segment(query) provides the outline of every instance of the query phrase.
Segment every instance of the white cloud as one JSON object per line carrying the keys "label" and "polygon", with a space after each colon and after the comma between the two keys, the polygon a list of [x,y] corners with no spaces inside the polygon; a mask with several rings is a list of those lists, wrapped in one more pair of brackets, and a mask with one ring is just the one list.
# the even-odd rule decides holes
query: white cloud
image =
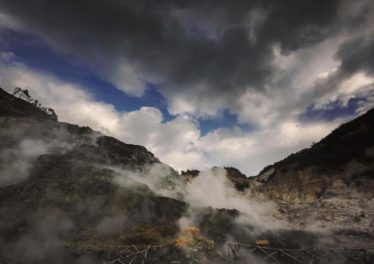
{"label": "white cloud", "polygon": [[[342,107],[347,106],[348,102],[353,98],[367,98],[366,102],[362,102],[367,110],[373,105],[370,99],[373,95],[374,88],[374,77],[368,75],[362,72],[359,72],[342,81],[337,87],[337,89],[325,94],[314,106],[315,109],[323,109],[329,106],[329,102],[338,102]],[[363,111],[358,110],[359,113]]]}
{"label": "white cloud", "polygon": [[367,100],[359,102],[358,105],[359,105],[357,109],[356,108],[356,113],[360,115],[361,114],[363,114],[369,110],[374,107],[374,87],[373,84],[370,88],[372,89],[370,90],[366,93],[363,95],[367,98],[365,99]]}
{"label": "white cloud", "polygon": [[126,92],[131,95],[137,96],[141,96],[145,89],[146,79],[140,75],[139,71],[134,68],[134,65],[127,63],[125,59],[121,59],[118,63],[118,66],[107,74],[108,75],[108,79],[116,85],[116,87]]}
{"label": "white cloud", "polygon": [[196,84],[192,84],[187,87],[189,88],[176,89],[170,88],[164,93],[168,102],[168,109],[170,113],[174,115],[183,114],[187,114],[196,116],[204,118],[205,117],[211,117],[217,115],[222,109],[229,108],[232,103],[230,97],[225,94],[219,95],[220,91],[217,92],[218,94],[214,96],[211,95],[209,91],[209,85],[203,82]]}
{"label": "white cloud", "polygon": [[335,54],[345,37],[335,37],[337,38],[328,39],[316,45],[301,49],[288,54],[282,54],[279,46],[274,46],[273,51],[274,57],[273,64],[275,71],[272,77],[268,82],[265,91],[259,91],[253,87],[249,87],[238,100],[234,112],[238,112],[239,121],[243,123],[251,123],[266,128],[278,126],[289,119],[295,119],[303,112],[307,106],[311,105],[317,101],[324,95],[325,91],[314,91],[316,82],[320,81],[321,77],[337,68],[341,63],[335,59]]}
{"label": "white cloud", "polygon": [[7,28],[16,29],[22,29],[22,27],[20,23],[14,17],[4,13],[0,11],[0,31],[3,29]]}
{"label": "white cloud", "polygon": [[[292,152],[308,146],[313,142],[326,135],[342,121],[328,122],[301,123],[294,118],[283,117],[281,122],[269,122],[255,131],[245,132],[237,127],[229,129],[218,129],[202,136],[197,122],[191,117],[180,115],[168,122],[163,122],[163,114],[155,107],[143,107],[135,111],[127,112],[117,111],[114,106],[103,102],[95,101],[88,91],[78,85],[64,82],[52,76],[39,72],[34,71],[21,64],[8,64],[0,64],[0,85],[9,90],[16,86],[28,89],[33,97],[38,98],[43,105],[53,107],[62,121],[88,126],[118,138],[127,143],[140,144],[145,146],[164,162],[179,170],[191,168],[205,169],[215,165],[221,166],[226,165],[235,166],[250,175],[255,174],[265,166],[286,156]],[[263,98],[264,102],[256,108],[261,116],[271,115],[274,110],[269,98]]]}
{"label": "white cloud", "polygon": [[188,117],[183,116],[179,116],[168,122],[163,123],[163,117],[161,113],[157,108],[151,107],[143,107],[135,111],[129,112],[120,112],[115,109],[114,106],[103,102],[95,101],[91,95],[83,88],[78,85],[66,83],[51,76],[30,69],[21,64],[5,65],[0,65],[0,81],[1,85],[10,92],[16,86],[28,89],[33,97],[38,98],[43,105],[53,107],[58,115],[60,120],[85,126],[89,126],[104,133],[114,136],[128,143],[139,144],[144,145],[157,155],[163,161],[177,168],[188,168],[194,164],[200,167],[197,163],[202,160],[199,154],[193,152],[195,142],[198,141],[200,134],[197,123]]}
{"label": "white cloud", "polygon": [[295,120],[287,120],[276,126],[272,126],[248,133],[243,132],[238,129],[219,129],[208,134],[199,141],[198,145],[200,149],[204,149],[208,152],[211,159],[217,161],[218,164],[237,167],[241,169],[249,175],[254,175],[259,172],[262,168],[279,160],[294,152],[310,146],[313,141],[317,141],[326,135],[342,122],[342,120],[337,120],[333,122],[324,122],[302,123]]}

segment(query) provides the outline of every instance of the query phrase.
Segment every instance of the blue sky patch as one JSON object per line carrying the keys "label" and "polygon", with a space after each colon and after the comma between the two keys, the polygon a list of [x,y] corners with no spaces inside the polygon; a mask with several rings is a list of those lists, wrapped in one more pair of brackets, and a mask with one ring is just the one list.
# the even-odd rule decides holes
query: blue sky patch
{"label": "blue sky patch", "polygon": [[349,99],[347,105],[343,106],[340,101],[331,102],[323,109],[315,109],[313,105],[309,106],[304,113],[299,116],[299,119],[304,122],[319,120],[332,121],[340,117],[347,117],[356,115],[356,111],[359,106],[359,103],[364,101],[367,99],[363,97],[356,97]]}
{"label": "blue sky patch", "polygon": [[201,134],[203,135],[207,134],[210,131],[220,128],[231,128],[236,126],[241,128],[244,131],[248,132],[254,128],[248,124],[241,124],[238,122],[238,118],[237,114],[233,114],[225,108],[218,116],[207,118],[202,119],[198,119],[200,126]]}

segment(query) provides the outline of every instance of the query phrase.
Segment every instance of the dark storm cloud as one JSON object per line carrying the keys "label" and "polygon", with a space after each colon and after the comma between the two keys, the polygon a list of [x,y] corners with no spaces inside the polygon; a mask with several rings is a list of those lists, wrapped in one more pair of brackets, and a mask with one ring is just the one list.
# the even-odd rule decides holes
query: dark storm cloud
{"label": "dark storm cloud", "polygon": [[[361,36],[348,40],[341,44],[335,55],[337,60],[341,62],[339,68],[328,78],[320,83],[317,83],[316,87],[311,92],[323,94],[336,90],[341,84],[343,82],[351,77],[355,74],[360,73],[365,73],[369,75],[374,75],[374,40],[372,37],[366,38]],[[311,96],[309,93],[307,96]]]}
{"label": "dark storm cloud", "polygon": [[318,1],[301,1],[288,0],[284,1],[277,1],[266,7],[270,9],[267,21],[259,33],[259,37],[263,43],[268,43],[279,42],[283,52],[287,53],[296,49],[310,45],[325,39],[336,28],[335,20],[338,14],[339,1],[334,0],[330,1],[316,0]]}
{"label": "dark storm cloud", "polygon": [[[140,0],[136,1],[94,0],[69,1],[45,0],[0,0],[1,9],[22,22],[27,29],[41,34],[58,46],[75,55],[80,56],[101,73],[113,72],[117,70],[121,59],[125,59],[144,79],[161,83],[165,93],[195,92],[216,97],[237,96],[250,87],[261,90],[274,71],[272,63],[273,57],[272,49],[274,44],[279,44],[282,52],[287,53],[316,43],[323,40],[338,30],[339,26],[337,19],[340,1],[334,0],[328,1],[322,0],[304,1],[300,0],[246,1],[218,1],[214,0],[192,1],[163,0],[159,1]],[[256,12],[261,19],[252,20]],[[364,14],[359,13],[354,17],[355,21]]]}
{"label": "dark storm cloud", "polygon": [[368,40],[362,37],[358,37],[348,41],[342,44],[337,53],[337,57],[341,62],[340,70],[346,75],[350,75],[357,72],[362,71],[368,74],[374,74],[374,39],[370,39]]}

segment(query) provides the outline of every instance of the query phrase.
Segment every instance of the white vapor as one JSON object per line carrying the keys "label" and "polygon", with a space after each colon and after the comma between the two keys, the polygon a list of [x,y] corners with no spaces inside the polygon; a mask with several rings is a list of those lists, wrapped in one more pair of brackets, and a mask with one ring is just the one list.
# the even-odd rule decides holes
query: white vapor
{"label": "white vapor", "polygon": [[185,201],[189,203],[193,207],[211,207],[217,209],[235,209],[241,212],[240,216],[237,220],[238,224],[255,226],[258,231],[263,230],[276,229],[286,225],[282,222],[273,217],[273,215],[277,214],[277,206],[270,202],[260,201],[251,196],[250,191],[240,192],[235,189],[233,185],[226,176],[226,170],[222,168],[215,168],[209,170],[203,171],[189,183],[187,184],[186,189]]}
{"label": "white vapor", "polygon": [[9,185],[17,183],[25,179],[29,176],[30,170],[32,166],[35,159],[41,155],[48,153],[48,147],[46,143],[40,140],[23,139],[17,146],[9,148],[4,149],[0,154],[0,187]]}

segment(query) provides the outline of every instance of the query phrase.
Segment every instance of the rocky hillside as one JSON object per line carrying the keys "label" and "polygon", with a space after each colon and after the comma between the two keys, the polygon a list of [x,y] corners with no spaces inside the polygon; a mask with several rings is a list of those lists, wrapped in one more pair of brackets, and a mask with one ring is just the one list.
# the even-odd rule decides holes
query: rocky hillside
{"label": "rocky hillside", "polygon": [[347,123],[342,125],[326,137],[309,148],[296,153],[289,156],[285,159],[265,168],[255,179],[257,181],[261,183],[261,189],[266,192],[273,198],[295,203],[300,202],[313,202],[321,198],[325,198],[335,196],[344,191],[358,192],[369,196],[373,196],[374,178],[374,108],[365,114]]}
{"label": "rocky hillside", "polygon": [[12,96],[0,89],[0,172],[1,176],[0,189],[0,241],[2,245],[0,253],[0,263],[56,263],[57,255],[62,262],[65,248],[70,248],[72,252],[100,252],[105,248],[120,243],[126,244],[137,243],[157,243],[161,240],[173,239],[178,229],[176,220],[180,218],[187,206],[184,202],[158,195],[146,185],[136,181],[136,175],[155,172],[158,178],[154,183],[159,189],[176,187],[172,181],[178,179],[178,173],[161,162],[151,153],[141,146],[127,144],[84,127],[58,122],[52,117],[34,105]]}
{"label": "rocky hillside", "polygon": [[[91,129],[57,121],[57,117],[43,110],[35,103],[10,95],[0,88],[0,263],[107,263],[130,245],[144,246],[153,245],[158,251],[151,263],[226,263],[224,245],[228,240],[252,243],[257,239],[269,239],[272,246],[293,248],[314,247],[329,244],[340,246],[346,237],[352,237],[364,245],[372,243],[371,231],[359,231],[372,224],[372,214],[362,210],[364,204],[369,209],[370,199],[363,203],[361,198],[369,199],[371,192],[372,149],[373,111],[343,126],[309,150],[305,150],[267,168],[257,178],[249,179],[236,168],[214,168],[208,171],[187,171],[180,175],[172,168],[161,162],[144,147],[125,143]],[[343,220],[353,224],[339,229],[340,236],[325,229],[321,232],[308,228],[308,218],[303,216],[310,213],[312,222],[321,216],[321,207],[328,212],[354,212],[348,218],[343,215]],[[333,223],[332,213],[322,214],[326,222]],[[361,202],[361,207],[354,207],[353,202]],[[340,145],[351,144],[343,151]],[[303,206],[308,202],[313,202],[314,206]],[[338,161],[333,160],[333,155],[339,155]],[[349,204],[340,198],[351,199]],[[330,199],[340,197],[337,203]],[[348,143],[353,139],[357,140],[355,144]],[[340,206],[350,206],[356,209],[344,208]],[[331,211],[331,205],[335,206],[335,211]],[[268,202],[272,199],[279,203]]]}
{"label": "rocky hillside", "polygon": [[299,151],[276,163],[267,167],[257,176],[251,179],[251,189],[255,195],[262,195],[277,202],[283,215],[292,223],[299,224],[300,226],[311,225],[318,227],[328,227],[341,234],[350,234],[354,239],[348,243],[352,244],[368,239],[372,239],[374,231],[374,108],[365,114],[339,127],[326,137],[314,144],[310,148]]}
{"label": "rocky hillside", "polygon": [[188,219],[188,225],[193,225],[202,234],[188,242],[201,249],[211,249],[198,257],[211,253],[211,259],[222,259],[221,255],[214,252],[209,241],[216,245],[224,244],[228,235],[250,239],[235,221],[241,214],[235,210],[192,207],[184,200],[186,179],[182,177],[172,168],[162,163],[144,147],[124,143],[114,138],[106,136],[89,128],[61,122],[38,107],[34,104],[13,96],[0,89],[0,245],[0,263],[101,263],[109,260],[113,254],[128,245],[164,245],[162,253],[154,263],[166,263],[175,259],[191,259],[190,253],[196,257],[196,250],[187,252],[183,249],[186,245],[183,238],[177,239],[184,227],[180,223],[182,219]]}
{"label": "rocky hillside", "polygon": [[46,111],[47,108],[41,108],[37,100],[32,99],[29,95],[27,90],[23,90],[17,87],[14,92],[14,96],[9,94],[0,88],[0,107],[1,115],[3,116],[7,115],[12,116],[32,116],[42,118],[49,119],[57,121],[57,116],[52,109],[48,108],[50,111]]}

